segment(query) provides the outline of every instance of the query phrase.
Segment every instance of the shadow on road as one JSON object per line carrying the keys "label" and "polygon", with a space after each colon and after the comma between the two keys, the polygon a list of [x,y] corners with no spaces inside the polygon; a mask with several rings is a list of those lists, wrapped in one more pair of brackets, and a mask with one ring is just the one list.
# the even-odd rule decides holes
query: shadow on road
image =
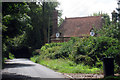
{"label": "shadow on road", "polygon": [[27,67],[34,66],[34,64],[29,64],[17,63],[6,63],[4,68],[12,68],[23,67]]}
{"label": "shadow on road", "polygon": [[43,78],[35,77],[31,77],[23,75],[19,75],[14,73],[2,73],[2,80],[70,80],[66,78]]}
{"label": "shadow on road", "polygon": [[2,80],[42,80],[39,78],[35,78],[23,75],[19,75],[14,73],[3,73],[2,76]]}

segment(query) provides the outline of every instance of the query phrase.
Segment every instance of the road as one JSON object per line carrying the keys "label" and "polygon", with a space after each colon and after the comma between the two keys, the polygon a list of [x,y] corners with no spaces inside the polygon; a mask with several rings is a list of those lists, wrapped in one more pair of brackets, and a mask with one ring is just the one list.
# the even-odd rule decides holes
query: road
{"label": "road", "polygon": [[44,80],[42,79],[47,80],[55,80],[53,79],[57,80],[59,79],[59,80],[63,79],[61,80],[66,80],[64,75],[61,73],[56,72],[46,67],[39,64],[33,62],[27,59],[21,58],[17,59],[9,60],[6,62],[6,65],[4,69],[2,71],[2,75],[3,79],[1,80]]}

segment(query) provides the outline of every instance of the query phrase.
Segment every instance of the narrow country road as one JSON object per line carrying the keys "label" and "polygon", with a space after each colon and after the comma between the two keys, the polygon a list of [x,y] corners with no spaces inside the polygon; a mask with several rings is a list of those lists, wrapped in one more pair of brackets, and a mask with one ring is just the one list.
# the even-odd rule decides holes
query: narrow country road
{"label": "narrow country road", "polygon": [[65,80],[66,80],[65,76],[62,74],[54,71],[48,68],[46,68],[46,67],[39,64],[33,62],[27,59],[21,58],[17,59],[9,60],[6,62],[6,65],[4,69],[2,71],[2,80],[55,80],[53,79],[58,80],[62,80],[60,79]]}

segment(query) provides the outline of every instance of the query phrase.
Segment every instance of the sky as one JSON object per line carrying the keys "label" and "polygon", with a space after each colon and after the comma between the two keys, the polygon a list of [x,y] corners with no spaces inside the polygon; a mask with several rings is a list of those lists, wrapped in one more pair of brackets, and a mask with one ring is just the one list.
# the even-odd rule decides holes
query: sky
{"label": "sky", "polygon": [[60,4],[59,8],[56,9],[64,11],[62,13],[62,15],[63,13],[62,18],[68,17],[66,18],[75,17],[83,17],[92,15],[94,13],[99,13],[100,12],[109,14],[111,17],[111,11],[112,13],[114,9],[115,11],[118,6],[117,4],[117,0],[58,0],[58,1]]}

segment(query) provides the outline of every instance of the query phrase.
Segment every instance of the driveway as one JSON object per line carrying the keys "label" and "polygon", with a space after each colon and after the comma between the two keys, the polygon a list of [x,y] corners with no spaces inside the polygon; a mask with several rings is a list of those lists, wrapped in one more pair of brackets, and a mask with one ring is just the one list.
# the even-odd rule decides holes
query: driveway
{"label": "driveway", "polygon": [[49,79],[53,80],[55,79],[56,80],[66,80],[66,77],[61,73],[56,72],[46,67],[39,64],[33,62],[27,59],[21,58],[17,59],[9,60],[6,61],[6,65],[4,69],[2,71],[2,75],[3,79],[1,80],[44,80],[42,79],[47,80],[51,80]]}

